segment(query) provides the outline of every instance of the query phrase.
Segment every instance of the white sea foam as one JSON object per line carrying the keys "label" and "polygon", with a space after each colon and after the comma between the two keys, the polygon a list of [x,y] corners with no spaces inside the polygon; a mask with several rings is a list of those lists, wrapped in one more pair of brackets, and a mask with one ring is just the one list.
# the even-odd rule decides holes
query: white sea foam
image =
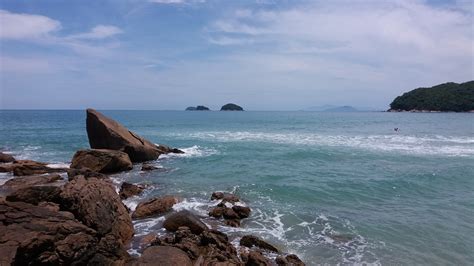
{"label": "white sea foam", "polygon": [[164,154],[160,156],[160,159],[165,158],[171,158],[176,157],[180,158],[197,157],[205,157],[213,155],[218,154],[218,151],[214,149],[206,148],[195,145],[194,146],[186,148],[179,148],[185,153],[177,154],[179,153],[174,153]]}
{"label": "white sea foam", "polygon": [[320,146],[343,147],[347,147],[389,152],[399,152],[411,154],[427,154],[453,156],[470,156],[474,155],[474,137],[466,136],[445,136],[435,135],[415,136],[398,134],[376,135],[356,135],[352,136],[344,135],[330,135],[306,133],[285,133],[257,132],[239,131],[235,132],[225,131],[217,132],[204,132],[192,133],[187,135],[177,134],[178,136],[223,142],[265,142],[286,144]]}
{"label": "white sea foam", "polygon": [[57,163],[53,163],[47,164],[48,167],[53,168],[69,168],[70,166],[70,164],[68,163],[59,162]]}

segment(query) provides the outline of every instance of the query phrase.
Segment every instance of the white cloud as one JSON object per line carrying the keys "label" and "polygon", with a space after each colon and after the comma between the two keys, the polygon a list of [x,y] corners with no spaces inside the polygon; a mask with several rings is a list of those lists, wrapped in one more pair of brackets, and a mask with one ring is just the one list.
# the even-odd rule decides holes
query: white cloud
{"label": "white cloud", "polygon": [[48,17],[40,15],[25,14],[17,13],[12,13],[8,11],[4,10],[0,10],[0,20],[1,24],[0,31],[0,39],[14,39],[18,40],[25,39],[33,39],[46,37],[51,34],[61,29],[61,23]]}
{"label": "white cloud", "polygon": [[101,39],[108,38],[124,32],[119,28],[115,26],[107,25],[98,25],[91,29],[92,30],[88,32],[76,34],[70,36],[67,38],[76,39]]}

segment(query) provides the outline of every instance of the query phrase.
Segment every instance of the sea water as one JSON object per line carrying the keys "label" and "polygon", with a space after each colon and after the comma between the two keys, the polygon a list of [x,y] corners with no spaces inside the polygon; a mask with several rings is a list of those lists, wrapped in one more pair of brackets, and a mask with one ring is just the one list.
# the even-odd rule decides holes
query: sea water
{"label": "sea water", "polygon": [[[124,181],[150,184],[149,189],[142,196],[129,199],[124,202],[133,210],[138,202],[150,197],[162,195],[176,195],[185,199],[175,209],[191,209],[205,216],[210,206],[216,203],[209,200],[212,191],[227,191],[237,193],[252,210],[251,217],[243,220],[241,228],[218,227],[235,239],[244,234],[255,234],[275,244],[285,252],[294,253],[310,265],[323,264],[379,264],[472,265],[474,261],[474,114],[450,113],[391,113],[249,112],[121,111],[103,111],[109,116],[151,141],[177,147],[185,151],[183,155],[166,155],[151,163],[161,168],[150,172],[141,172],[139,163],[129,172],[113,175],[112,179],[118,185]],[[85,126],[85,111],[0,111],[0,145],[2,150],[10,152],[17,158],[44,161],[56,166],[68,165],[75,151],[89,147]],[[134,222],[137,237],[152,233],[163,233],[161,226],[164,216]],[[12,177],[7,174],[0,174],[0,183]],[[140,249],[131,245],[130,251],[135,254]]]}

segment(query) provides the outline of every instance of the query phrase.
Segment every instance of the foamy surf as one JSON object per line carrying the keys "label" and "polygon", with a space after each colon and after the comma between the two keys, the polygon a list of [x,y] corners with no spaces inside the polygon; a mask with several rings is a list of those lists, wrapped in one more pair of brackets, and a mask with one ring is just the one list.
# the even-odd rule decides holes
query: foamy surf
{"label": "foamy surf", "polygon": [[218,151],[214,149],[202,147],[196,145],[186,148],[179,148],[185,153],[174,153],[164,154],[160,156],[160,159],[169,158],[180,158],[201,157],[205,157],[213,155],[218,154]]}

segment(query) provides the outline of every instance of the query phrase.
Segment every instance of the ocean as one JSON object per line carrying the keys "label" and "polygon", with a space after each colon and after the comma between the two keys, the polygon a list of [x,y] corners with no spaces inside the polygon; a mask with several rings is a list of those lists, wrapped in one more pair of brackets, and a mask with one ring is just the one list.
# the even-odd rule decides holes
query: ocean
{"label": "ocean", "polygon": [[[218,227],[233,238],[250,233],[261,237],[287,252],[296,254],[309,265],[330,264],[473,265],[474,259],[474,114],[460,113],[387,113],[383,112],[339,113],[309,112],[196,112],[174,111],[102,111],[106,114],[151,141],[183,149],[186,154],[162,156],[152,163],[162,169],[141,173],[139,163],[129,172],[112,175],[112,180],[118,185],[124,181],[150,184],[149,189],[142,196],[129,199],[124,203],[132,209],[143,199],[159,195],[177,195],[184,199],[175,209],[191,209],[205,216],[211,204],[210,196],[213,191],[227,191],[237,193],[252,210],[251,217],[243,220],[241,228]],[[17,158],[44,161],[59,166],[68,165],[75,151],[89,147],[85,126],[85,111],[5,111],[0,111],[0,149],[14,154]],[[139,238],[151,232],[163,233],[162,225],[163,217],[135,221],[136,239],[129,251],[136,254]],[[0,183],[12,177],[7,174],[0,174]]]}

